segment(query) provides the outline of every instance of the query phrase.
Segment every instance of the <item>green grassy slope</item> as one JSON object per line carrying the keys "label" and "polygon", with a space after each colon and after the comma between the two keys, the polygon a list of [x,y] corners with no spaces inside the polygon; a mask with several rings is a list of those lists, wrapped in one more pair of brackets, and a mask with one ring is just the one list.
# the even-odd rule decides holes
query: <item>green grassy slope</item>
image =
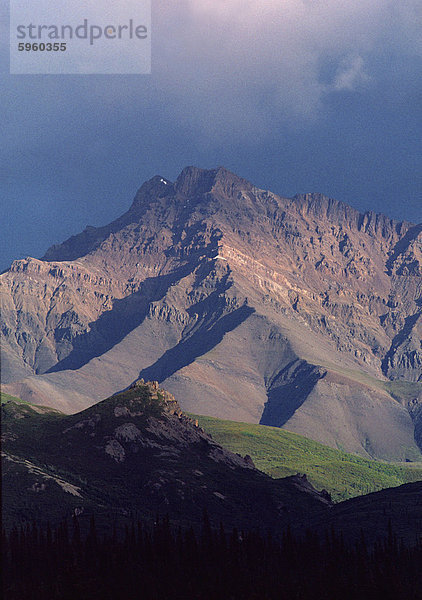
{"label": "green grassy slope", "polygon": [[21,399],[10,395],[3,392],[0,392],[1,402],[1,404],[4,404],[10,401],[16,402],[17,403],[21,403],[28,404],[26,401],[22,400]]}
{"label": "green grassy slope", "polygon": [[76,508],[85,520],[94,512],[102,521],[104,529],[110,530],[110,518],[122,520],[134,515],[150,520],[158,514],[168,514],[175,523],[188,526],[202,523],[204,506],[216,521],[237,528],[262,527],[279,531],[291,520],[301,522],[311,514],[327,510],[326,500],[306,488],[306,483],[296,478],[273,480],[250,468],[246,462],[228,454],[198,428],[195,423],[183,416],[177,404],[171,396],[149,384],[142,384],[107,399],[75,415],[64,415],[47,409],[10,401],[2,406],[2,429],[4,457],[2,461],[3,521],[10,528],[16,523],[56,523],[71,516]]}
{"label": "green grassy slope", "polygon": [[400,465],[383,463],[369,460],[333,449],[293,433],[273,427],[227,421],[209,417],[195,416],[204,430],[210,433],[216,441],[230,450],[242,455],[250,454],[257,468],[270,475],[277,478],[299,473],[306,473],[313,485],[319,489],[325,488],[332,494],[333,500],[338,501],[409,482],[422,479],[422,462],[411,465]]}
{"label": "green grassy slope", "polygon": [[[220,420],[215,418],[200,416],[194,416],[202,427],[213,436],[216,442],[241,455],[250,454],[257,468],[275,478],[279,478],[298,473],[306,473],[312,484],[319,489],[325,488],[332,494],[333,500],[338,501],[409,482],[422,480],[422,463],[404,464],[389,464],[369,460],[333,449],[293,433],[278,428]],[[1,404],[12,401],[9,407],[13,408],[13,402],[26,406],[29,411],[42,415],[46,413],[52,416],[61,414],[46,407],[36,407],[1,392]],[[33,426],[38,425],[43,429],[45,422],[42,418],[32,422]]]}

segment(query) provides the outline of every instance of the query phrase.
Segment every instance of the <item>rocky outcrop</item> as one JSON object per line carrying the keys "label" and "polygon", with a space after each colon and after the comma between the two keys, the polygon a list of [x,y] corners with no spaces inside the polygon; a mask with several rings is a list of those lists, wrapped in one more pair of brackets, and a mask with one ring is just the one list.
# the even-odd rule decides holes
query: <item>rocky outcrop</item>
{"label": "rocky outcrop", "polygon": [[392,379],[405,379],[409,381],[415,381],[422,382],[422,312],[420,311],[406,318],[403,326],[393,339],[391,346],[383,361],[383,372]]}
{"label": "rocky outcrop", "polygon": [[29,406],[9,402],[2,406],[3,452],[3,517],[5,525],[20,524],[36,519],[40,522],[58,522],[73,515],[82,516],[90,511],[116,521],[135,515],[150,520],[160,514],[189,525],[201,523],[204,508],[220,522],[244,528],[267,527],[277,532],[288,523],[331,506],[331,500],[301,479],[274,480],[258,471],[250,458],[231,453],[215,442],[194,420],[183,414],[176,400],[155,382],[138,381],[127,390],[107,399],[80,413],[70,416],[49,412],[41,416]]}

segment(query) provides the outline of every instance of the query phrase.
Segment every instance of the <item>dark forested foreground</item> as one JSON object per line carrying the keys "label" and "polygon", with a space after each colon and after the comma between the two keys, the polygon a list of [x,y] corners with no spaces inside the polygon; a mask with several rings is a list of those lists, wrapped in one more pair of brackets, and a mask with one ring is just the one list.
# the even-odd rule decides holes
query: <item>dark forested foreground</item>
{"label": "dark forested foreground", "polygon": [[3,582],[6,600],[133,600],[238,600],[254,599],[259,600],[316,600],[418,600],[422,598],[422,546],[410,549],[400,546],[392,535],[383,543],[369,550],[363,538],[354,548],[347,547],[339,536],[332,533],[321,540],[311,533],[300,541],[287,532],[281,542],[255,533],[244,534],[236,530],[228,533],[222,529],[212,530],[205,515],[201,531],[173,529],[165,518],[151,527],[138,523],[126,528],[125,534],[121,536],[112,531],[106,538],[99,535],[92,520],[88,535],[81,535],[77,519],[70,525],[64,523],[55,530],[41,531],[36,525],[3,534]]}

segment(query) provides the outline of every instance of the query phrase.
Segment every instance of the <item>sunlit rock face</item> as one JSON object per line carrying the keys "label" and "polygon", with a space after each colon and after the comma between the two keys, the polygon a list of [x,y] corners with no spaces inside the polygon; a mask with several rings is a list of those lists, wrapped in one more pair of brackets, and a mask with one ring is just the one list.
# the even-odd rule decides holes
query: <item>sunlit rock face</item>
{"label": "sunlit rock face", "polygon": [[107,226],[88,229],[48,251],[42,260],[30,258],[16,261],[2,277],[2,377],[10,393],[72,413],[124,388],[139,377],[159,381],[179,398],[184,410],[232,419],[282,426],[334,446],[372,456],[411,460],[420,454],[413,435],[419,421],[422,381],[422,227],[371,213],[362,214],[351,207],[319,194],[303,194],[290,199],[259,189],[225,169],[203,170],[188,166],[174,183],[158,176],[142,185],[127,213]]}

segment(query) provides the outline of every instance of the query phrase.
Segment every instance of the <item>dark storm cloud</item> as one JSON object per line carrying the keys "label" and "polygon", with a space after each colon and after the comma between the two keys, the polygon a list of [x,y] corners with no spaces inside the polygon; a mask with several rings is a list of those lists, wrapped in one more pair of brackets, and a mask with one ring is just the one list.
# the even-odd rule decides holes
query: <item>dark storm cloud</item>
{"label": "dark storm cloud", "polygon": [[144,179],[158,173],[173,179],[186,163],[209,167],[223,164],[261,186],[288,195],[304,191],[321,191],[364,210],[372,208],[398,218],[421,220],[419,139],[420,131],[420,3],[412,0],[401,6],[387,0],[309,1],[184,0],[179,2],[153,1],[153,72],[151,76],[3,76],[1,85],[6,95],[3,123],[2,167],[4,210],[11,226],[3,240],[3,268],[16,256],[42,254],[46,247],[90,224],[106,223],[127,208],[136,189]]}

